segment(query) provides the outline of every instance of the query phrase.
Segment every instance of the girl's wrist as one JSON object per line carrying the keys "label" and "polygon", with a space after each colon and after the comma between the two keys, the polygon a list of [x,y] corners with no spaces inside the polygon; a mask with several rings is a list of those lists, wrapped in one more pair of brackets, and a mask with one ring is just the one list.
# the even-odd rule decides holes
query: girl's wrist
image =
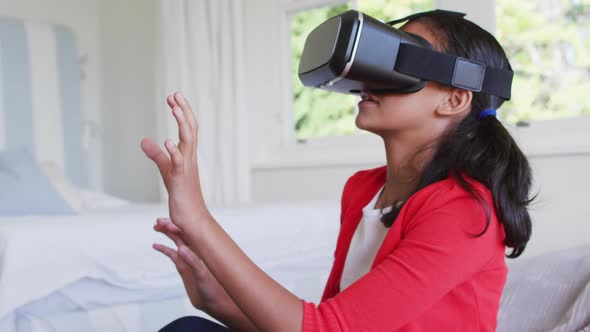
{"label": "girl's wrist", "polygon": [[194,207],[190,212],[186,212],[181,215],[177,216],[177,219],[173,219],[173,221],[183,232],[187,233],[192,231],[196,228],[199,228],[200,225],[214,218],[206,207]]}

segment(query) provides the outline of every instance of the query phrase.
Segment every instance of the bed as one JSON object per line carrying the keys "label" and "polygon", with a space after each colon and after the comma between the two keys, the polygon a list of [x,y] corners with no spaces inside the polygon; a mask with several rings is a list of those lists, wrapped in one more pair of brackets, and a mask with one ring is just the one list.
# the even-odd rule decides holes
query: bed
{"label": "bed", "polygon": [[[3,205],[12,215],[0,217],[0,331],[154,331],[176,318],[185,315],[209,316],[190,305],[174,266],[168,259],[150,248],[153,242],[170,243],[165,237],[151,230],[156,218],[168,215],[165,205],[138,205],[88,188],[87,152],[83,145],[81,124],[83,117],[80,107],[80,72],[75,35],[67,27],[23,21],[16,18],[0,17],[0,177],[4,166],[2,152],[10,150],[27,151],[32,156],[27,160],[21,152],[19,161],[28,160],[27,169],[38,171],[36,183],[20,184],[11,192],[0,197],[0,207],[19,194],[26,195],[31,204],[19,210],[16,203]],[[259,266],[295,294],[311,302],[318,303],[331,266],[340,217],[339,200],[294,204],[273,204],[231,209],[212,209],[213,216]],[[590,247],[585,246],[554,252],[512,263],[499,315],[498,331],[590,331]],[[49,194],[55,200],[43,205]],[[23,167],[16,167],[15,172],[22,171]]]}

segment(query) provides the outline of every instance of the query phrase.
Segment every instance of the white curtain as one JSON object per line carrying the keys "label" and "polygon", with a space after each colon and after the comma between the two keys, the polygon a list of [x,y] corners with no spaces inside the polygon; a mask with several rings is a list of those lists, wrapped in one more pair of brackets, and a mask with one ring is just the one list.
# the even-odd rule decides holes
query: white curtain
{"label": "white curtain", "polygon": [[[165,104],[165,97],[170,93],[177,90],[182,91],[192,104],[199,126],[197,153],[201,183],[206,202],[209,207],[225,207],[249,205],[251,201],[251,185],[248,146],[248,121],[244,91],[243,36],[243,0],[160,0],[160,47],[158,51],[160,59],[159,78],[162,108],[158,116],[161,143],[166,136],[177,140],[177,127]],[[167,199],[166,192],[162,184],[161,190],[163,200]]]}

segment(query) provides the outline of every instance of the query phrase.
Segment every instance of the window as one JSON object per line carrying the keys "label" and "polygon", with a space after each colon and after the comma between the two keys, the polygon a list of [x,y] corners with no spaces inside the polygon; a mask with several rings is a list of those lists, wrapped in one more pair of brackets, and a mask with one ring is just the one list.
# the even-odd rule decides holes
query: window
{"label": "window", "polygon": [[538,1],[536,0],[496,0],[497,14],[497,38],[506,51],[515,72],[512,90],[512,100],[502,105],[501,117],[508,122],[555,119],[590,114],[590,1],[585,0]]}
{"label": "window", "polygon": [[300,141],[314,137],[352,135],[360,131],[356,128],[354,120],[358,111],[356,105],[357,97],[350,95],[339,94],[318,89],[304,87],[299,80],[297,73],[299,62],[306,38],[310,31],[322,22],[347,10],[354,8],[367,14],[385,21],[405,16],[415,12],[429,10],[435,7],[435,0],[410,0],[406,1],[392,0],[354,0],[335,5],[324,6],[295,12],[289,16],[291,36],[291,81],[293,92],[293,120],[295,128],[295,138]]}
{"label": "window", "polygon": [[303,11],[295,14],[291,19],[291,54],[294,119],[296,138],[300,140],[315,136],[324,136],[345,135],[354,133],[355,129],[354,119],[355,115],[354,103],[355,97],[351,95],[336,94],[323,90],[304,87],[298,77],[298,68],[306,38],[311,30],[326,20],[351,8],[349,2],[338,5],[321,7]]}

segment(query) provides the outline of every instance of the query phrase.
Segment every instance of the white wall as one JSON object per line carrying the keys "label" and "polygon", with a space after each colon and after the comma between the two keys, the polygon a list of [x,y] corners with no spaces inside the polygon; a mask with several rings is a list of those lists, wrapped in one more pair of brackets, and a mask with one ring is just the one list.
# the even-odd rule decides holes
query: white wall
{"label": "white wall", "polygon": [[495,31],[495,25],[496,7],[494,1],[484,1],[462,0],[436,0],[437,8],[455,11],[462,12],[467,14],[466,18],[476,23],[488,31]]}
{"label": "white wall", "polygon": [[147,201],[154,202],[159,200],[159,177],[155,165],[143,155],[139,144],[142,137],[156,138],[156,111],[165,111],[165,95],[156,100],[156,70],[157,20],[157,0],[100,0],[98,6],[102,88],[101,98],[102,108],[101,113],[104,130],[103,145],[104,157],[103,168],[105,192],[134,201]]}
{"label": "white wall", "polygon": [[[84,119],[100,124],[100,118],[101,102],[99,93],[100,87],[100,61],[98,31],[97,0],[20,0],[16,1],[0,0],[0,15],[10,16],[38,22],[61,24],[72,28],[78,40],[80,56],[88,55],[87,63],[83,67],[85,78],[82,82],[82,110]],[[101,149],[95,140],[89,150],[90,156],[91,178],[89,182],[92,187],[98,189],[102,188],[101,167]]]}
{"label": "white wall", "polygon": [[590,167],[590,151],[583,154],[556,156],[542,156],[530,158],[539,195],[539,199],[530,209],[533,220],[533,235],[530,244],[530,253],[544,252],[563,246],[564,242],[572,246],[585,243],[590,245],[590,205],[586,201],[590,196],[590,175],[588,171]]}
{"label": "white wall", "polygon": [[248,0],[249,6],[245,6],[244,12],[245,40],[243,44],[246,48],[244,53],[246,66],[245,70],[247,83],[246,95],[249,97],[247,109],[251,110],[251,126],[249,141],[252,145],[251,154],[251,162],[267,159],[279,146],[282,133],[279,125],[284,122],[283,117],[287,115],[282,104],[284,93],[288,90],[288,86],[284,86],[281,74],[281,63],[278,59],[285,58],[280,45],[284,37],[281,25],[281,18],[278,14],[280,10],[280,1],[264,0]]}

